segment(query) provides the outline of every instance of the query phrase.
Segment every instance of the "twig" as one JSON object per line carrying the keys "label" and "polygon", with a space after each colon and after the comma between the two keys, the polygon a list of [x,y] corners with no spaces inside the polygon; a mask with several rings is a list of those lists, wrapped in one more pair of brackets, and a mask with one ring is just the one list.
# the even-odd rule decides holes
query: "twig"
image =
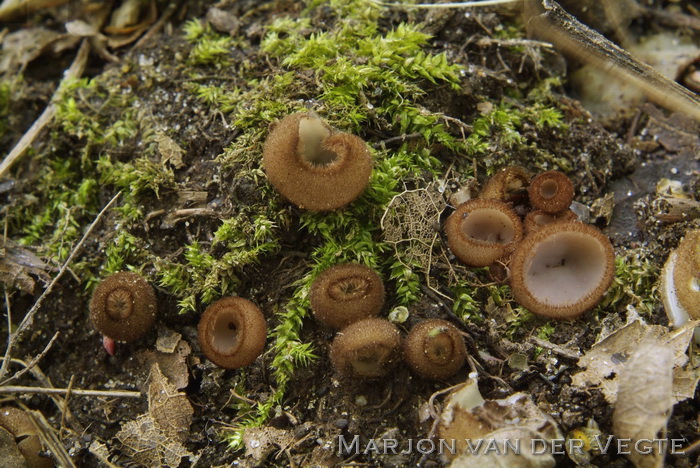
{"label": "twig", "polygon": [[550,350],[557,354],[567,358],[574,359],[578,360],[581,356],[580,352],[573,351],[556,344],[550,342],[542,339],[535,336],[530,337],[530,341],[536,345]]}
{"label": "twig", "polygon": [[57,109],[55,102],[62,91],[64,83],[81,76],[85,68],[90,50],[90,46],[88,40],[83,40],[79,50],[72,64],[65,74],[61,82],[54,93],[49,104],[41,115],[34,123],[0,164],[0,179],[9,170],[10,166],[20,158],[31,145],[41,131],[53,118]]}
{"label": "twig", "polygon": [[48,449],[57,463],[57,466],[68,468],[77,468],[61,441],[54,428],[50,425],[41,412],[24,409],[31,416],[40,436],[41,441]]}
{"label": "twig", "polygon": [[34,316],[39,309],[45,299],[50,293],[67,269],[69,265],[75,257],[88,237],[89,237],[103,216],[116,201],[122,192],[118,192],[110,201],[98,214],[83,236],[74,248],[55,277],[49,284],[42,294],[26,315],[9,341],[5,356],[6,356],[0,369],[0,379],[3,378],[7,370],[11,349],[18,340],[22,333],[31,325]]}
{"label": "twig", "polygon": [[177,6],[177,1],[169,4],[163,14],[153,26],[138,40],[134,46],[134,50],[135,49],[142,47],[151,37],[161,29],[165,23],[175,11]]}
{"label": "twig", "polygon": [[66,395],[63,401],[63,407],[61,413],[62,414],[60,426],[60,430],[63,431],[65,424],[66,414],[69,410],[68,406],[68,402],[72,392],[75,378],[75,375],[72,375],[68,386]]}
{"label": "twig", "polygon": [[439,9],[461,7],[473,7],[490,6],[506,4],[517,3],[522,0],[488,0],[460,2],[439,4],[416,4],[396,3],[392,3],[375,0],[371,0],[375,5],[388,7],[409,9],[413,8],[428,9]]}
{"label": "twig", "polygon": [[92,390],[61,388],[49,388],[25,386],[5,386],[0,388],[0,394],[24,393],[29,394],[67,395],[68,394],[79,396],[109,397],[126,398],[138,398],[142,397],[142,393],[137,391],[119,390]]}
{"label": "twig", "polygon": [[376,149],[385,149],[386,146],[396,143],[403,143],[409,140],[420,138],[422,138],[422,134],[418,133],[412,133],[410,134],[404,134],[389,138],[378,142],[372,146]]}
{"label": "twig", "polygon": [[[22,360],[22,364],[25,364],[25,367],[10,377],[0,382],[0,386],[20,377],[29,371],[36,366],[41,359],[47,354],[58,337],[60,333],[57,331],[41,352],[36,356],[26,365]],[[15,361],[6,355],[3,359],[3,368],[7,368],[6,362]]]}

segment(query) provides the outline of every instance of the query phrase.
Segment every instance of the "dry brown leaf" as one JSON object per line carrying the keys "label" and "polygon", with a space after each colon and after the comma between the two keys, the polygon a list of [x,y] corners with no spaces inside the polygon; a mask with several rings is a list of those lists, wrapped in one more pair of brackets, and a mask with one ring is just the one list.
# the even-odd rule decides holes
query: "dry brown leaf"
{"label": "dry brown leaf", "polygon": [[15,20],[19,21],[23,20],[26,21],[29,13],[45,8],[61,5],[67,2],[69,0],[4,0],[0,6],[0,21],[5,22]]}
{"label": "dry brown leaf", "polygon": [[[674,403],[672,394],[673,378],[674,351],[672,346],[659,340],[651,338],[644,342],[630,358],[620,374],[618,398],[613,415],[613,432],[620,439],[631,439],[628,457],[637,468],[662,468],[664,454],[659,452],[658,444],[652,444],[651,440],[665,437],[666,426]],[[652,448],[651,454],[642,453]],[[640,443],[645,439],[650,443]]]}
{"label": "dry brown leaf", "polygon": [[537,434],[539,439],[561,439],[563,436],[556,423],[550,416],[538,408],[529,395],[522,393],[517,393],[500,400],[483,400],[478,390],[476,379],[470,377],[465,386],[451,394],[441,415],[438,430],[439,438],[445,440],[454,440],[457,452],[463,453],[471,448],[465,439],[470,439],[472,448],[482,438],[485,442],[492,438],[491,434],[501,429],[506,429],[530,431]]}
{"label": "dry brown leaf", "polygon": [[149,406],[149,414],[166,434],[170,438],[185,442],[187,438],[192,420],[193,413],[193,409],[185,394],[177,391],[174,385],[170,383],[161,371],[159,365],[154,363],[149,380],[148,396]]}
{"label": "dry brown leaf", "polygon": [[177,391],[175,387],[169,383],[157,364],[153,364],[148,381],[148,394],[149,406],[148,413],[124,424],[116,437],[121,442],[123,452],[136,462],[151,467],[177,467],[180,463],[181,459],[187,457],[193,462],[197,457],[186,449],[183,444],[186,440],[192,420],[193,409],[185,394]]}
{"label": "dry brown leaf", "polygon": [[400,261],[407,265],[420,265],[427,273],[435,260],[433,256],[433,248],[439,236],[435,228],[440,226],[440,217],[446,206],[446,201],[442,194],[444,190],[438,182],[432,182],[425,188],[405,191],[393,198],[387,207],[380,221],[386,243],[392,244],[397,252],[401,250]]}
{"label": "dry brown leaf", "polygon": [[[142,32],[146,30],[150,24],[156,21],[157,17],[157,11],[155,1],[145,2],[141,0],[125,0],[118,8],[113,11],[110,22],[104,29],[105,32],[112,35],[122,36],[129,35],[136,32]],[[139,21],[143,16],[143,21]]]}
{"label": "dry brown leaf", "polygon": [[33,293],[35,282],[31,275],[36,276],[47,282],[51,279],[47,271],[48,266],[42,260],[31,251],[16,244],[8,239],[4,244],[0,246],[0,282],[11,288],[17,288],[27,293]]}
{"label": "dry brown leaf", "polygon": [[673,389],[674,401],[679,402],[693,395],[694,388],[690,389],[689,371],[693,374],[699,373],[697,369],[682,369],[688,362],[687,350],[695,328],[699,322],[690,322],[677,330],[669,331],[666,327],[655,325],[648,325],[638,318],[600,340],[583,356],[579,360],[578,365],[586,370],[574,375],[572,379],[573,384],[580,387],[600,387],[607,401],[611,403],[616,402],[618,391],[618,376],[630,358],[644,341],[650,338],[657,338],[670,345],[673,350],[674,358],[673,362],[674,374],[678,376],[677,385]]}
{"label": "dry brown leaf", "polygon": [[231,12],[215,7],[211,7],[207,12],[206,18],[209,23],[217,31],[230,34],[233,36],[237,35],[240,28],[241,22],[239,18]]}
{"label": "dry brown leaf", "polygon": [[156,347],[157,351],[164,353],[174,353],[181,341],[182,335],[170,329],[166,328],[162,328],[158,330],[158,337],[156,343]]}
{"label": "dry brown leaf", "polygon": [[186,357],[191,353],[191,349],[187,342],[180,340],[175,346],[174,352],[168,353],[157,351],[146,350],[137,357],[140,367],[151,369],[150,368],[157,363],[162,373],[173,386],[177,389],[181,389],[186,387],[189,381],[189,374],[188,367],[186,363]]}
{"label": "dry brown leaf", "polygon": [[[502,468],[553,468],[556,463],[551,453],[533,454],[533,447],[540,451],[542,447],[534,441],[540,441],[544,438],[541,433],[522,427],[507,427],[488,434],[484,439],[493,441],[496,450],[481,450],[474,454],[466,453],[457,458],[450,464],[450,468],[481,468],[485,467]],[[513,444],[517,444],[517,452],[511,448]]]}
{"label": "dry brown leaf", "polygon": [[182,168],[184,165],[182,158],[185,152],[175,141],[164,133],[161,132],[156,134],[155,138],[158,145],[158,150],[161,156],[161,164],[170,164],[176,169]]}

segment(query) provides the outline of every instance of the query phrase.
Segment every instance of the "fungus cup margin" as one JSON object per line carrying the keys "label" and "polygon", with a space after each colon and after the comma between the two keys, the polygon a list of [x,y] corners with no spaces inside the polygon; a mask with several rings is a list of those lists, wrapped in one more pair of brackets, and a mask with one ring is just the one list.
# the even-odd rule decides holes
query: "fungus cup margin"
{"label": "fungus cup margin", "polygon": [[615,272],[614,251],[610,240],[596,228],[578,221],[552,223],[544,226],[538,231],[526,237],[514,252],[510,263],[511,287],[516,302],[535,314],[558,319],[573,319],[595,306],[600,300],[612,282]]}

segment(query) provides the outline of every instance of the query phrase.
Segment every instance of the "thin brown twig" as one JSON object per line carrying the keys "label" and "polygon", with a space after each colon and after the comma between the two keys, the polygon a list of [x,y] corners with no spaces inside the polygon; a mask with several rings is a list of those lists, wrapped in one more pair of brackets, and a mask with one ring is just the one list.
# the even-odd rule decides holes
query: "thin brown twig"
{"label": "thin brown twig", "polygon": [[[42,351],[37,355],[26,365],[23,361],[19,361],[24,365],[24,368],[1,382],[0,381],[0,386],[4,385],[9,382],[20,377],[26,373],[32,370],[38,363],[48,352],[51,348],[57,339],[60,333],[57,331],[49,341]],[[5,363],[15,360],[6,355],[3,359],[3,367],[7,367]]]}
{"label": "thin brown twig", "polygon": [[86,65],[90,50],[90,45],[88,40],[83,40],[79,50],[72,64],[65,74],[61,82],[54,93],[49,104],[38,119],[31,126],[15,146],[0,164],[0,179],[18,159],[25,154],[26,150],[30,147],[38,135],[50,122],[53,118],[58,108],[55,103],[63,89],[63,84],[82,75]]}
{"label": "thin brown twig", "polygon": [[80,250],[84,243],[91,234],[103,216],[117,200],[122,192],[118,192],[97,215],[80,240],[70,254],[57,274],[49,284],[42,294],[26,315],[15,332],[13,333],[6,352],[6,357],[3,361],[2,367],[0,367],[0,379],[3,378],[6,372],[12,347],[18,340],[21,335],[32,323],[34,316],[39,309],[43,302],[66,271],[69,265]]}
{"label": "thin brown twig", "polygon": [[124,398],[140,398],[143,396],[141,392],[124,390],[90,390],[80,389],[58,388],[51,388],[24,386],[4,386],[0,388],[0,394],[10,394],[14,393],[35,394],[62,395],[70,394],[77,396],[111,397]]}
{"label": "thin brown twig", "polygon": [[162,15],[158,20],[136,43],[133,48],[136,49],[141,47],[159,31],[163,27],[165,23],[175,11],[177,6],[177,2],[171,2],[168,6]]}
{"label": "thin brown twig", "polygon": [[68,412],[68,402],[72,392],[75,378],[75,375],[72,375],[68,386],[66,395],[63,401],[63,408],[61,412],[62,416],[60,426],[60,430],[63,431],[65,426],[66,413]]}

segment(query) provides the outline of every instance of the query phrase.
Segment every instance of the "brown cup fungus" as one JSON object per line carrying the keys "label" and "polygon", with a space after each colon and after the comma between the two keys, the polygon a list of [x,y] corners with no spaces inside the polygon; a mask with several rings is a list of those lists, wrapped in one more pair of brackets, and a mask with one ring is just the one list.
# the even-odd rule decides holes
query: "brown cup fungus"
{"label": "brown cup fungus", "polygon": [[466,358],[466,349],[462,338],[457,328],[445,320],[437,319],[429,319],[419,323],[412,328],[404,343],[404,357],[410,368],[417,374],[425,378],[435,380],[446,379],[456,374],[464,365]]}
{"label": "brown cup fungus", "polygon": [[25,461],[28,468],[49,468],[54,466],[53,462],[50,458],[39,456],[42,451],[42,444],[35,426],[29,414],[19,409],[12,407],[0,408],[0,426],[9,432],[14,438],[18,449]]}
{"label": "brown cup fungus", "polygon": [[574,195],[574,188],[571,179],[564,174],[558,171],[549,171],[536,175],[530,182],[528,192],[531,205],[538,210],[551,214],[558,213],[567,209],[571,205]]}
{"label": "brown cup fungus", "polygon": [[327,211],[341,208],[352,202],[363,192],[369,181],[373,163],[367,146],[363,140],[351,134],[335,132],[314,113],[295,113],[284,118],[274,126],[265,143],[263,157],[265,171],[272,185],[286,198],[300,208],[315,211]]}
{"label": "brown cup fungus", "polygon": [[137,340],[149,332],[155,322],[157,311],[157,306],[155,292],[146,280],[137,274],[130,272],[118,272],[107,277],[95,288],[90,304],[90,318],[95,328],[104,335],[114,340],[127,342]]}
{"label": "brown cup fungus", "polygon": [[455,255],[464,263],[470,266],[479,267],[487,266],[510,253],[521,239],[523,230],[521,220],[505,203],[495,200],[474,199],[460,205],[448,219],[445,228],[450,248]]}
{"label": "brown cup fungus", "polygon": [[615,273],[614,262],[614,253],[610,240],[595,227],[576,221],[547,224],[533,234],[526,236],[513,253],[510,266],[511,284],[514,297],[518,303],[532,312],[547,317],[559,319],[571,319],[577,317],[597,304],[612,282]]}
{"label": "brown cup fungus", "polygon": [[[663,268],[660,280],[660,290],[665,310],[671,325],[677,328],[682,326],[689,320],[700,320],[700,230],[693,230],[686,234],[676,249],[671,252]],[[695,330],[695,341],[700,344],[700,327]]]}
{"label": "brown cup fungus", "polygon": [[528,185],[531,176],[527,170],[519,166],[509,166],[493,176],[488,180],[482,189],[479,198],[486,199],[491,199],[503,201],[509,201],[512,197],[520,192],[524,192]]}
{"label": "brown cup fungus", "polygon": [[198,327],[198,339],[203,352],[208,359],[218,366],[227,369],[234,369],[250,365],[263,351],[266,339],[267,327],[266,321],[260,309],[253,303],[246,299],[238,297],[226,297],[215,302],[206,309],[201,318]]}
{"label": "brown cup fungus", "polygon": [[336,329],[340,329],[359,320],[378,315],[384,303],[385,293],[382,281],[378,274],[370,268],[359,264],[346,263],[333,266],[322,272],[311,285],[310,292],[310,303],[316,319],[328,326]]}
{"label": "brown cup fungus", "polygon": [[330,355],[332,365],[341,377],[366,379],[380,377],[389,373],[400,358],[401,350],[401,336],[399,330],[388,320],[377,318],[367,318],[351,324],[338,333],[331,346]]}
{"label": "brown cup fungus", "polygon": [[577,215],[572,210],[568,209],[559,213],[553,214],[546,213],[540,210],[532,211],[527,214],[523,222],[525,233],[528,235],[537,231],[543,226],[554,222],[565,221],[574,221],[578,219]]}

